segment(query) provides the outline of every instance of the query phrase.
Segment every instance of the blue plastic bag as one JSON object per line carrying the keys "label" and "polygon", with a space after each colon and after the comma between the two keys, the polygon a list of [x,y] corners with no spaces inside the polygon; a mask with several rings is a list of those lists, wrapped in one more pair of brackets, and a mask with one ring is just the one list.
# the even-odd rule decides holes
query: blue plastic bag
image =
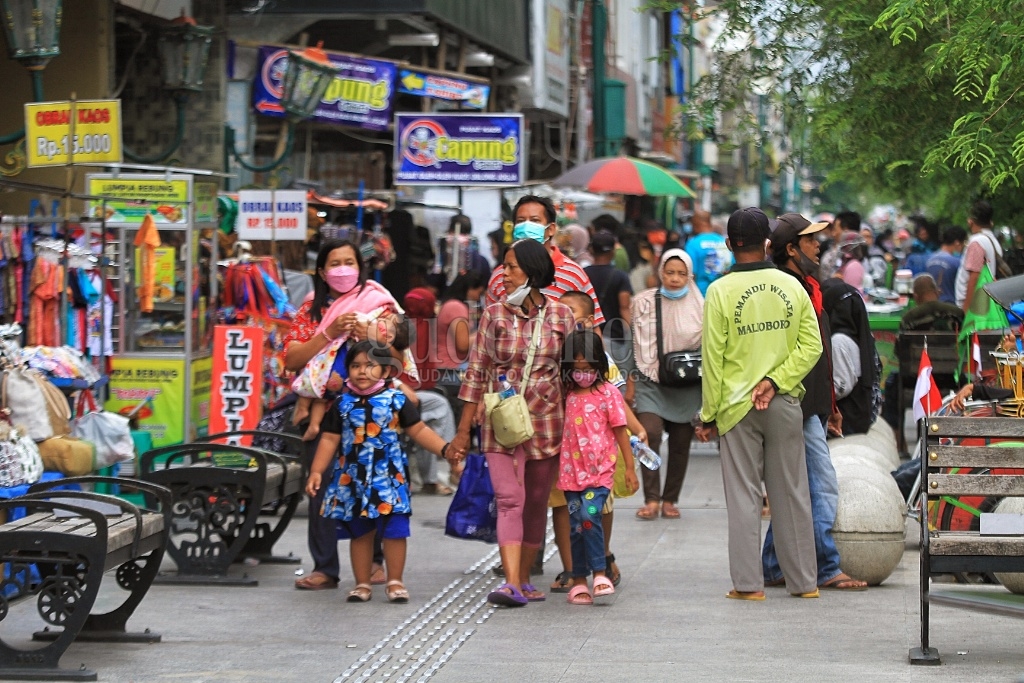
{"label": "blue plastic bag", "polygon": [[497,543],[497,510],[494,493],[485,457],[481,454],[472,453],[467,455],[463,473],[447,514],[445,534],[452,537],[493,543]]}

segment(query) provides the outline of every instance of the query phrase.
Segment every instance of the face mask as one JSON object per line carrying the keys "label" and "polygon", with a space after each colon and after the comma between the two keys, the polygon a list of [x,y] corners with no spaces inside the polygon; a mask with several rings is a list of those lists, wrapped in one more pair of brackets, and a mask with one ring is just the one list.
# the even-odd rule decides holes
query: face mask
{"label": "face mask", "polygon": [[514,306],[521,306],[525,300],[531,289],[531,288],[528,282],[522,285],[512,292],[506,295],[506,302]]}
{"label": "face mask", "polygon": [[591,386],[596,382],[598,375],[597,370],[573,370],[571,376],[574,382],[579,386],[583,388],[587,388]]}
{"label": "face mask", "polygon": [[677,300],[682,298],[688,293],[689,287],[685,286],[680,289],[668,289],[663,286],[660,289],[660,293],[665,297],[671,300]]}
{"label": "face mask", "polygon": [[381,390],[385,384],[385,379],[381,379],[366,389],[361,389],[355,386],[350,378],[346,380],[346,385],[351,392],[360,396],[369,396]]}
{"label": "face mask", "polygon": [[816,263],[801,251],[799,253],[798,266],[805,276],[817,278],[819,273],[820,265]]}
{"label": "face mask", "polygon": [[359,276],[359,270],[350,266],[341,265],[326,271],[324,278],[329,287],[338,292],[343,294],[352,290],[358,282]]}
{"label": "face mask", "polygon": [[546,226],[532,221],[525,221],[515,225],[513,232],[513,240],[528,239],[532,239],[541,243],[545,243]]}

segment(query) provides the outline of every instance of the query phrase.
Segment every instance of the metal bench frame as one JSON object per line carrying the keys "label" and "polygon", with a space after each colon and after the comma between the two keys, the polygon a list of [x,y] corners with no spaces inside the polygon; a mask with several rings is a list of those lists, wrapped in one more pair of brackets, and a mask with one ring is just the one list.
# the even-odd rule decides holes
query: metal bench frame
{"label": "metal bench frame", "polygon": [[[925,420],[925,446],[922,462],[924,484],[921,489],[920,611],[921,615],[921,646],[910,649],[909,662],[916,665],[937,665],[941,663],[939,653],[929,642],[929,608],[932,603],[1024,618],[1024,598],[1011,597],[995,607],[983,591],[973,592],[978,599],[963,591],[930,591],[931,575],[956,572],[1024,572],[1024,537],[981,536],[973,532],[929,531],[928,501],[945,496],[981,495],[999,497],[1024,495],[1024,475],[964,474],[948,473],[949,468],[1024,468],[1024,448],[1015,447],[943,445],[940,440],[951,438],[1020,439],[1024,432],[1024,422],[1017,418],[930,417]],[[1006,590],[997,593],[1005,598]]]}
{"label": "metal bench frame", "polygon": [[[160,486],[134,480],[99,476],[81,476],[36,484],[22,497],[0,501],[0,511],[24,507],[29,515],[65,510],[85,519],[96,530],[93,535],[33,529],[40,521],[23,524],[6,531],[0,526],[0,561],[8,565],[8,575],[0,584],[0,620],[7,617],[11,602],[36,595],[38,614],[49,626],[33,635],[34,640],[51,641],[39,649],[22,648],[0,638],[0,680],[97,680],[97,673],[83,667],[76,670],[61,669],[58,662],[74,640],[117,642],[159,642],[162,636],[152,632],[132,633],[126,632],[126,623],[145,595],[157,574],[164,552],[170,521],[171,500],[169,491]],[[136,519],[132,543],[108,551],[108,521],[104,514],[94,509],[75,505],[75,500],[100,502],[116,506]],[[160,503],[160,510],[141,508],[117,497],[88,492],[52,489],[69,484],[108,483],[144,492]],[[116,584],[130,593],[117,608],[101,614],[91,614],[105,572],[116,568]],[[143,513],[163,515],[163,525],[159,533],[142,535]],[[37,584],[31,581],[30,567],[33,563],[39,568],[42,579]]]}
{"label": "metal bench frame", "polygon": [[[141,456],[139,477],[167,487],[171,492],[173,503],[167,551],[178,567],[177,574],[162,574],[156,578],[159,583],[256,586],[259,580],[244,574],[240,577],[227,575],[231,564],[244,556],[247,548],[255,555],[266,553],[283,532],[302,494],[304,479],[288,464],[302,463],[298,456],[272,453],[258,449],[219,443],[192,443],[151,450]],[[258,528],[258,517],[265,504],[287,499],[286,512],[272,530],[267,524]],[[214,455],[240,456],[253,466],[237,467],[216,464]],[[280,485],[267,488],[268,466],[272,462],[283,469]],[[161,468],[154,470],[156,458],[168,456]]]}

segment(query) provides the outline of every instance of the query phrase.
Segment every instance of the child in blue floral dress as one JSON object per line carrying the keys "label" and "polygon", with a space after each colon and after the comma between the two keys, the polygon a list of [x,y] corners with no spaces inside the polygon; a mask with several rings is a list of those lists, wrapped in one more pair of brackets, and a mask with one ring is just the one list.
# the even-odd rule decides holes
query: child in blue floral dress
{"label": "child in blue floral dress", "polygon": [[444,457],[449,449],[444,440],[423,423],[417,409],[388,379],[397,370],[390,350],[364,340],[352,346],[346,357],[348,391],[334,401],[321,423],[321,438],[306,486],[306,492],[313,497],[323,484],[323,476],[333,461],[333,468],[328,479],[321,516],[338,520],[341,534],[351,538],[350,551],[356,586],[348,595],[348,602],[366,602],[372,598],[371,580],[374,533],[382,537],[387,574],[386,593],[390,602],[408,602],[409,596],[402,579],[406,554],[406,540],[410,532],[411,507],[407,477],[408,461],[399,439],[400,429],[424,449]]}

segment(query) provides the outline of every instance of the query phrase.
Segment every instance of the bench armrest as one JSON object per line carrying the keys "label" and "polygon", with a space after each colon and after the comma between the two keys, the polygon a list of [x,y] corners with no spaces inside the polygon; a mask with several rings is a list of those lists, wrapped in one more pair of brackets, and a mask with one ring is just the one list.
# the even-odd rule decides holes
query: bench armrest
{"label": "bench armrest", "polygon": [[[241,455],[251,460],[255,460],[257,469],[265,472],[267,463],[266,453],[261,450],[240,446],[212,443],[190,443],[176,446],[168,446],[148,451],[140,457],[139,466],[139,476],[144,476],[153,472],[153,466],[156,458],[167,455],[167,459],[163,465],[163,469],[172,469],[172,463],[181,462],[180,468],[195,465],[195,455],[222,453],[228,455]],[[203,456],[201,460],[208,460],[207,456]]]}
{"label": "bench armrest", "polygon": [[288,444],[295,453],[286,453],[280,454],[289,457],[297,457],[305,453],[306,443],[298,435],[284,432],[272,432],[261,430],[242,430],[234,432],[225,432],[209,435],[196,439],[193,443],[211,443],[221,441],[239,436],[248,436],[280,439]]}

